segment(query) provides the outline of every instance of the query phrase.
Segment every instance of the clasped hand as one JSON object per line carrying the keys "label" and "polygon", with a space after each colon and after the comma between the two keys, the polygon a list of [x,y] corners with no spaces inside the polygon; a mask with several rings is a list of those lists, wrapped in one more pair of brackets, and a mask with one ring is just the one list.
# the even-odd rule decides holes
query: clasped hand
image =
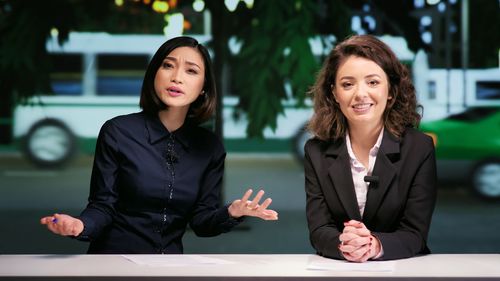
{"label": "clasped hand", "polygon": [[364,262],[377,256],[381,250],[381,248],[379,240],[373,236],[363,223],[355,220],[351,220],[344,223],[344,228],[342,233],[339,237],[340,243],[338,248],[346,260],[354,262]]}
{"label": "clasped hand", "polygon": [[267,209],[273,200],[270,198],[265,199],[260,205],[259,202],[262,198],[264,194],[264,190],[260,190],[256,195],[253,200],[250,201],[249,199],[253,191],[250,189],[245,192],[245,193],[241,199],[238,199],[232,202],[228,209],[230,216],[237,218],[244,216],[251,216],[260,218],[264,220],[278,220],[278,213],[273,210]]}

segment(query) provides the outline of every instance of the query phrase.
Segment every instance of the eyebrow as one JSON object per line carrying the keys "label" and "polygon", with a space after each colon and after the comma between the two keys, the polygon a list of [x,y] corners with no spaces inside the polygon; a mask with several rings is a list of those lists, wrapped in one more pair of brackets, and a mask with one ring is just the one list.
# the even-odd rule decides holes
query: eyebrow
{"label": "eyebrow", "polygon": [[[367,78],[371,78],[376,77],[381,78],[383,77],[378,74],[371,74],[364,76],[365,80]],[[346,79],[354,79],[354,77],[352,76],[342,76],[344,77],[340,77],[339,80]]]}
{"label": "eyebrow", "polygon": [[375,77],[382,78],[382,76],[378,74],[371,74],[364,77],[366,78],[370,78]]}
{"label": "eyebrow", "polygon": [[[198,68],[201,70],[201,67],[197,64],[193,62],[189,61],[186,61],[186,64],[197,67]],[[165,60],[169,60],[172,61],[177,62],[177,59],[173,57],[168,57],[168,55],[165,59]]]}

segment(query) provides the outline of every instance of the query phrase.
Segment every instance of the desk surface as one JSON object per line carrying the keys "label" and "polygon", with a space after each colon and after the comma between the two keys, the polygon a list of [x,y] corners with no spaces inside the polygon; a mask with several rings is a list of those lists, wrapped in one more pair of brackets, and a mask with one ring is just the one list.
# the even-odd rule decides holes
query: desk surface
{"label": "desk surface", "polygon": [[[394,261],[393,271],[365,271],[313,270],[308,268],[311,263],[331,261],[315,255],[168,255],[168,261],[177,256],[181,261],[187,257],[194,257],[212,258],[222,261],[227,261],[227,264],[197,264],[173,266],[160,266],[142,265],[132,261],[121,255],[0,255],[0,279],[75,280],[88,280],[92,279],[107,280],[122,280],[126,279],[141,280],[155,279],[170,280],[281,280],[289,279],[302,280],[312,279],[317,280],[323,277],[354,280],[378,279],[383,280],[389,279],[394,280],[429,280],[447,278],[454,280],[472,280],[482,278],[500,280],[500,254],[435,254]],[[143,258],[148,256],[135,256],[129,256]]]}

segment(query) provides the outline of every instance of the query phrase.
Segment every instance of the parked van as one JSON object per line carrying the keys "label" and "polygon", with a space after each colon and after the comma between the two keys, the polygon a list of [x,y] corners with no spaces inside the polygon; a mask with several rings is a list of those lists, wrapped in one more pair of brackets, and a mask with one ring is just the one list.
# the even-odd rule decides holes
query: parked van
{"label": "parked van", "polygon": [[[78,151],[93,153],[97,136],[100,128],[105,121],[115,116],[139,111],[139,97],[143,79],[148,64],[158,47],[168,39],[161,35],[112,35],[105,33],[70,33],[68,41],[60,46],[55,37],[47,41],[47,49],[52,59],[53,69],[50,75],[53,93],[40,93],[24,104],[20,104],[15,107],[13,119],[13,136],[22,146],[23,151],[34,163],[44,167],[61,166]],[[209,40],[209,36],[195,36],[201,43]]]}
{"label": "parked van", "polygon": [[[167,38],[162,35],[112,35],[105,33],[70,33],[68,42],[60,46],[55,37],[47,41],[47,50],[52,57],[53,69],[50,75],[53,93],[43,93],[35,96],[28,103],[17,105],[14,112],[13,137],[21,143],[23,152],[35,163],[43,167],[52,167],[64,165],[76,152],[93,153],[99,129],[105,121],[115,116],[139,111],[139,98],[143,77],[149,61],[156,50]],[[247,119],[244,114],[234,119],[235,108],[238,103],[238,97],[231,95],[230,91],[223,91],[223,122],[224,142],[229,152],[276,153],[296,154],[300,160],[303,150],[303,143],[308,136],[303,134],[304,125],[312,114],[312,105],[310,100],[306,100],[306,107],[297,107],[293,100],[283,101],[284,114],[277,117],[277,130],[265,129],[263,133],[264,139],[249,139],[246,133]],[[407,47],[405,39],[383,35],[381,39],[393,47],[399,58],[409,64],[413,61],[414,55]],[[309,40],[314,54],[321,60],[330,50],[332,46],[325,46],[325,40],[318,37]],[[194,36],[200,43],[209,42],[210,36],[206,35]],[[223,76],[223,80],[232,78]],[[300,141],[295,141],[300,137],[304,138]]]}

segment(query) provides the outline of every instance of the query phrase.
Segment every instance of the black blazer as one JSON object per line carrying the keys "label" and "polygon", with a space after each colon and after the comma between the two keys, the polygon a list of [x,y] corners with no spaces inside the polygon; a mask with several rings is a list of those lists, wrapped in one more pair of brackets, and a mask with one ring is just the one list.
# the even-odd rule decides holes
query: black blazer
{"label": "black blazer", "polygon": [[436,199],[436,166],[434,146],[430,137],[410,127],[399,140],[385,130],[372,175],[380,178],[377,186],[370,185],[363,217],[361,217],[356,199],[345,138],[332,142],[327,142],[316,139],[309,140],[305,146],[305,186],[307,198],[306,209],[311,243],[319,255],[340,259],[344,259],[338,251],[339,237],[343,229],[343,223],[351,219],[362,221],[367,227],[381,242],[384,252],[382,259],[387,260],[411,257],[420,254],[430,253],[427,244],[427,238]]}

